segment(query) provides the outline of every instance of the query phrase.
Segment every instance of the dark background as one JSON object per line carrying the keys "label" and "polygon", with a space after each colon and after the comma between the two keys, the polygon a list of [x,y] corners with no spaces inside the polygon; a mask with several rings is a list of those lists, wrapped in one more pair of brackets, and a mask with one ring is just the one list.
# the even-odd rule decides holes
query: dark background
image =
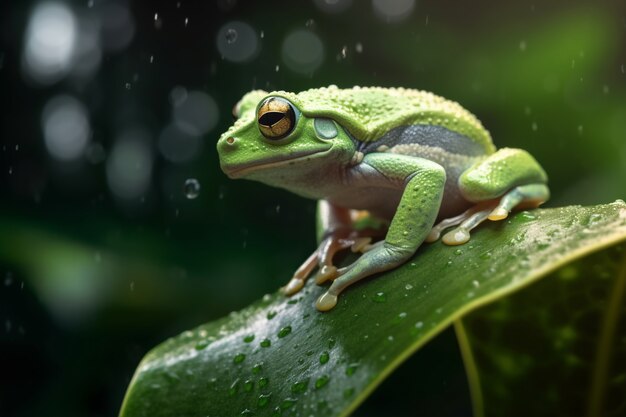
{"label": "dark background", "polygon": [[[33,2],[13,0],[0,5],[0,401],[0,416],[116,416],[126,387],[143,354],[165,338],[238,309],[287,282],[295,268],[314,248],[314,203],[259,184],[229,180],[220,172],[214,143],[232,122],[231,108],[245,92],[257,88],[294,91],[333,84],[346,88],[355,85],[402,86],[428,90],[460,102],[477,115],[491,132],[497,145],[526,148],[548,171],[553,197],[548,206],[605,203],[624,197],[626,172],[626,6],[622,1],[476,2],[391,0],[381,1],[128,1]],[[356,415],[470,415],[463,371],[452,332],[447,332],[417,354],[359,409]],[[185,182],[193,177],[201,185],[197,199]]]}

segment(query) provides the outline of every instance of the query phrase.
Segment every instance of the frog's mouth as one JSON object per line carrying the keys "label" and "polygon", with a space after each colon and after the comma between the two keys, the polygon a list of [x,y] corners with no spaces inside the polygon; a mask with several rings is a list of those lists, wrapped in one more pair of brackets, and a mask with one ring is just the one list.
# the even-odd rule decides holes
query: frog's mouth
{"label": "frog's mouth", "polygon": [[248,163],[237,165],[221,165],[222,170],[229,178],[234,179],[240,178],[251,172],[288,165],[293,165],[299,161],[307,160],[313,155],[322,154],[327,153],[331,148],[320,150],[314,150],[297,152],[293,153],[289,159],[285,159],[282,157],[278,157],[270,158],[252,163]]}

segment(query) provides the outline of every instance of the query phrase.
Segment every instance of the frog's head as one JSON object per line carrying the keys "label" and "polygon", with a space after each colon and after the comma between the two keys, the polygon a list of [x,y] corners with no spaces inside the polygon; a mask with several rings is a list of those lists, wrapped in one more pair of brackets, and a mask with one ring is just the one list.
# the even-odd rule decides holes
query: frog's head
{"label": "frog's head", "polygon": [[349,162],[354,152],[354,146],[344,129],[331,119],[307,116],[294,102],[293,94],[281,92],[270,93],[258,90],[246,94],[233,110],[236,121],[218,140],[217,146],[222,170],[231,178],[248,178],[280,186],[298,177],[302,178],[319,169]]}

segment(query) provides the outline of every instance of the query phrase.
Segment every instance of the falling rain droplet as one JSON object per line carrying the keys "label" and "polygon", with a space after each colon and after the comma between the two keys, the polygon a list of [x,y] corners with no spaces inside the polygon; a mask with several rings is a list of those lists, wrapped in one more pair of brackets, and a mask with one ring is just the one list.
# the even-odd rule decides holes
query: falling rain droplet
{"label": "falling rain droplet", "polygon": [[197,179],[193,178],[190,178],[185,181],[184,186],[184,190],[185,196],[189,199],[194,199],[198,197],[199,196],[200,188],[200,184]]}

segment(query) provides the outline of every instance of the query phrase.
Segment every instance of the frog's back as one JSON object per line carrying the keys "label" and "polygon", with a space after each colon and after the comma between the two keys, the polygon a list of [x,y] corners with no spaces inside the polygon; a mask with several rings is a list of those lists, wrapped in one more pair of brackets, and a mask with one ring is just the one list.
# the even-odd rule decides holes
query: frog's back
{"label": "frog's back", "polygon": [[428,92],[402,88],[356,87],[349,89],[342,89],[333,86],[308,90],[297,94],[283,92],[279,92],[299,107],[307,117],[327,117],[338,121],[359,142],[369,151],[382,146],[411,145],[415,140],[423,144],[436,143],[450,149],[467,148],[469,154],[492,154],[495,150],[490,135],[477,118],[457,103]]}

